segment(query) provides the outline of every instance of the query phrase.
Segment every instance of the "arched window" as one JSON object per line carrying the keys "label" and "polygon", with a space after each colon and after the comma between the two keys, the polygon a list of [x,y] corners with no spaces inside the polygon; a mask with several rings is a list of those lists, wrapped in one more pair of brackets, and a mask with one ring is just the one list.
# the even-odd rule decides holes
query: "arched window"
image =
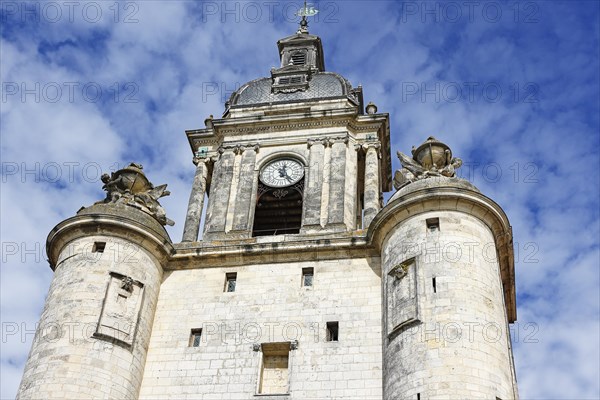
{"label": "arched window", "polygon": [[302,220],[302,211],[304,187],[304,165],[296,159],[288,157],[282,157],[268,163],[260,170],[258,189],[257,193],[252,236],[261,236],[283,234],[296,234],[300,232]]}

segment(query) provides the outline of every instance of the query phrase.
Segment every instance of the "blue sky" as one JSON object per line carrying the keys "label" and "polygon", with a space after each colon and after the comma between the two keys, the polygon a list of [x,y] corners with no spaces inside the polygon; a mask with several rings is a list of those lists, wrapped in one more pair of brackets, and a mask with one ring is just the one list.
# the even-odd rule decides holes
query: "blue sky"
{"label": "blue sky", "polygon": [[[600,399],[599,156],[600,146],[599,1],[493,1],[467,2],[322,1],[315,4],[322,11],[309,29],[323,38],[326,70],[338,72],[364,89],[366,102],[373,101],[381,112],[390,112],[392,149],[406,152],[432,134],[446,142],[466,162],[460,172],[507,211],[515,236],[518,321],[513,327],[514,354],[520,393],[523,399]],[[302,2],[189,2],[181,1],[1,2],[1,147],[2,169],[1,214],[2,255],[1,280],[1,398],[14,398],[52,275],[43,251],[47,234],[54,225],[102,197],[100,174],[134,161],[141,162],[154,184],[168,183],[172,194],[161,202],[176,225],[168,230],[175,242],[180,239],[194,168],[184,129],[201,128],[208,114],[221,115],[225,98],[243,83],[269,74],[270,67],[278,65],[277,40],[296,32],[294,13]]]}

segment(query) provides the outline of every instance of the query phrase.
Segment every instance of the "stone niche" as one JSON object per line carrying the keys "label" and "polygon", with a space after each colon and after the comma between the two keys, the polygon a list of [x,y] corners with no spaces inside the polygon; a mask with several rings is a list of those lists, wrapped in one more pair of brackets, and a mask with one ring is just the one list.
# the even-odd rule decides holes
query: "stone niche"
{"label": "stone niche", "polygon": [[94,336],[106,340],[129,347],[133,345],[143,298],[144,290],[144,286],[141,282],[133,280],[132,278],[115,272],[110,272],[109,279],[100,317]]}
{"label": "stone niche", "polygon": [[419,314],[418,305],[417,276],[416,259],[412,258],[392,267],[388,273],[386,289],[387,297],[387,334],[389,335],[399,330],[405,326],[419,320]]}

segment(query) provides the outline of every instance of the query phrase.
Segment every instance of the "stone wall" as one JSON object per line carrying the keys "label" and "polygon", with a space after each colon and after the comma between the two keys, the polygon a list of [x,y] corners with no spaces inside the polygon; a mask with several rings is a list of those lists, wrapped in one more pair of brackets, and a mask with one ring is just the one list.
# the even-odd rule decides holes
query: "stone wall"
{"label": "stone wall", "polygon": [[[196,269],[166,271],[161,291],[140,398],[149,399],[183,398],[196,399],[253,399],[258,390],[262,355],[260,343],[293,342],[292,348],[289,352],[289,386],[291,399],[328,398],[365,400],[382,398],[381,351],[381,304],[379,262],[378,258],[251,265],[227,268],[203,268],[200,261],[190,265]],[[326,322],[339,321],[339,342],[326,341]],[[226,273],[237,272],[236,292],[224,292]],[[302,269],[314,267],[314,282],[312,287],[302,287]],[[190,347],[190,330],[202,328],[201,344],[197,347]]]}

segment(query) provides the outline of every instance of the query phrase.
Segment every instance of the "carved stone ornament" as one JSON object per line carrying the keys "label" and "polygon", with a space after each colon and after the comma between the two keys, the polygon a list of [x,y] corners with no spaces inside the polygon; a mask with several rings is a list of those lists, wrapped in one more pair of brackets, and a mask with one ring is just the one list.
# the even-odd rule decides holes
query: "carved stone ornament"
{"label": "carved stone ornament", "polygon": [[134,282],[132,278],[130,277],[123,277],[121,281],[121,288],[126,291],[128,292],[132,292],[133,288],[133,284]]}
{"label": "carved stone ornament", "polygon": [[102,188],[108,193],[105,199],[94,204],[110,203],[128,205],[139,209],[151,215],[155,218],[163,225],[174,225],[173,221],[166,217],[165,211],[158,201],[159,198],[170,195],[170,191],[166,190],[167,185],[165,184],[154,187],[142,171],[142,165],[134,163],[130,163],[130,165],[109,175],[105,173],[100,177],[104,184]]}
{"label": "carved stone ornament", "polygon": [[403,168],[395,172],[394,179],[394,187],[398,190],[404,186],[416,181],[432,177],[456,178],[456,171],[463,163],[461,159],[456,157],[452,157],[452,153],[449,147],[435,138],[431,136],[417,148],[413,147],[412,152],[412,158],[400,152],[397,153]]}

